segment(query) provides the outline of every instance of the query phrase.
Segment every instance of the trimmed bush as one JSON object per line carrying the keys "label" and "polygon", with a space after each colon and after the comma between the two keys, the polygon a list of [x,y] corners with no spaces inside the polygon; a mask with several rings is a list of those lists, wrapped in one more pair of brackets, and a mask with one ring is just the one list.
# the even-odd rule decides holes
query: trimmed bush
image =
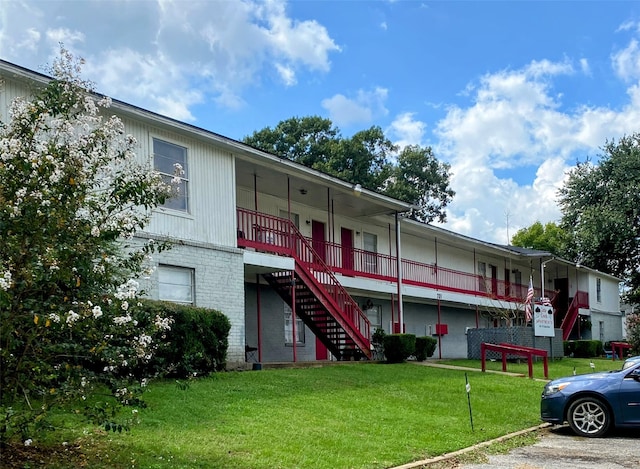
{"label": "trimmed bush", "polygon": [[576,358],[590,358],[602,355],[603,346],[601,341],[597,340],[577,340],[573,341],[568,341],[564,342],[564,350],[565,356],[572,356]]}
{"label": "trimmed bush", "polygon": [[187,305],[149,300],[143,300],[144,315],[149,318],[154,318],[157,312],[162,311],[164,315],[172,317],[174,321],[166,336],[166,340],[159,348],[149,364],[150,369],[163,376],[182,378],[197,375],[205,375],[215,371],[221,371],[225,369],[228,344],[228,336],[231,325],[229,319],[222,313],[215,310]]}
{"label": "trimmed bush", "polygon": [[422,337],[416,337],[415,348],[415,356],[417,361],[424,361],[428,357],[432,357],[435,351],[437,345],[437,341],[435,338],[428,336],[424,336]]}
{"label": "trimmed bush", "polygon": [[399,363],[404,362],[407,358],[415,353],[416,341],[416,336],[413,334],[388,334],[383,338],[384,354],[388,363]]}

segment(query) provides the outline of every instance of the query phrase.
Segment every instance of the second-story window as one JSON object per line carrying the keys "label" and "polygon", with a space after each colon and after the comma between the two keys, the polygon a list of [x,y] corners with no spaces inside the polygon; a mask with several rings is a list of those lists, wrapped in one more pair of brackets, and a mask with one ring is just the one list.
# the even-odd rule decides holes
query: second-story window
{"label": "second-story window", "polygon": [[481,292],[487,292],[487,285],[486,280],[487,270],[487,266],[485,262],[478,261],[477,265],[478,285],[478,290]]}
{"label": "second-story window", "polygon": [[187,148],[158,139],[153,138],[154,169],[160,172],[166,183],[172,183],[177,190],[176,194],[165,202],[162,207],[180,211],[189,212],[189,173],[187,155]]}
{"label": "second-story window", "polygon": [[598,278],[596,280],[596,300],[597,302],[601,302],[602,301],[601,292],[601,280],[602,279]]}
{"label": "second-story window", "polygon": [[373,273],[377,273],[377,235],[371,233],[363,232],[363,248],[365,252],[364,255],[364,268],[365,272]]}

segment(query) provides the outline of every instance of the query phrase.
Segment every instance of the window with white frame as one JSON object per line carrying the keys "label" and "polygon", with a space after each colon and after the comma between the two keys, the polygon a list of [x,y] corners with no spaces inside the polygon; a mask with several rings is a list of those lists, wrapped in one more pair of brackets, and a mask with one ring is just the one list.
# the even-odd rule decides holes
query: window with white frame
{"label": "window with white frame", "polygon": [[153,138],[154,169],[161,173],[163,180],[167,183],[171,183],[176,190],[176,194],[166,201],[162,206],[169,209],[187,212],[189,212],[189,171],[187,157],[187,148],[155,138]]}
{"label": "window with white frame", "polygon": [[596,280],[596,300],[597,302],[601,302],[602,301],[601,292],[601,280],[602,279],[598,278]]}
{"label": "window with white frame", "polygon": [[165,301],[169,301],[184,304],[194,304],[194,270],[190,268],[179,267],[166,265],[160,265],[158,268],[158,277],[159,299]]}
{"label": "window with white frame", "polygon": [[370,327],[372,334],[377,329],[382,329],[382,322],[381,305],[374,305],[369,302],[364,306],[364,312],[368,319],[370,323]]}
{"label": "window with white frame", "polygon": [[477,264],[478,286],[478,290],[481,292],[487,292],[486,275],[487,277],[487,264],[479,260]]}
{"label": "window with white frame", "polygon": [[[291,308],[286,304],[284,306],[284,323],[285,345],[293,345],[293,323],[292,316],[293,316]],[[296,316],[295,328],[296,330],[297,344],[300,345],[305,343],[305,327],[303,322],[299,316]]]}
{"label": "window with white frame", "polygon": [[363,232],[363,248],[365,252],[364,255],[364,271],[371,273],[377,273],[377,235],[371,233]]}

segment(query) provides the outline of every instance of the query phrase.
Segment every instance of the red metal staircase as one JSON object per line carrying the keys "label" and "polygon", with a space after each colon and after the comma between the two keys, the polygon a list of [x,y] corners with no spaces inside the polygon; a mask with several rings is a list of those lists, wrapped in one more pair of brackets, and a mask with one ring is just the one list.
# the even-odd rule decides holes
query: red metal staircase
{"label": "red metal staircase", "polygon": [[579,315],[579,308],[589,308],[588,293],[586,292],[577,291],[561,324],[561,328],[563,332],[563,340],[568,340],[569,337]]}
{"label": "red metal staircase", "polygon": [[250,232],[258,234],[243,237],[242,245],[293,257],[295,261],[295,271],[278,271],[262,275],[265,279],[311,330],[333,355],[340,359],[363,357],[371,359],[372,355],[370,343],[371,334],[369,321],[356,302],[341,285],[331,270],[308,241],[289,220],[247,211],[242,214],[243,220],[239,220],[239,227],[254,227]]}

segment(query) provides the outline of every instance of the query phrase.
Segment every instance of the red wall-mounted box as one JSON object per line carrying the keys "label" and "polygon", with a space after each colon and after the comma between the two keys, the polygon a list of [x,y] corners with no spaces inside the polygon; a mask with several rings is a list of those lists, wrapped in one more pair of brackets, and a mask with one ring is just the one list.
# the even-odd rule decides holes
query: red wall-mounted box
{"label": "red wall-mounted box", "polygon": [[435,335],[447,335],[448,333],[448,325],[446,324],[436,324],[435,331]]}

